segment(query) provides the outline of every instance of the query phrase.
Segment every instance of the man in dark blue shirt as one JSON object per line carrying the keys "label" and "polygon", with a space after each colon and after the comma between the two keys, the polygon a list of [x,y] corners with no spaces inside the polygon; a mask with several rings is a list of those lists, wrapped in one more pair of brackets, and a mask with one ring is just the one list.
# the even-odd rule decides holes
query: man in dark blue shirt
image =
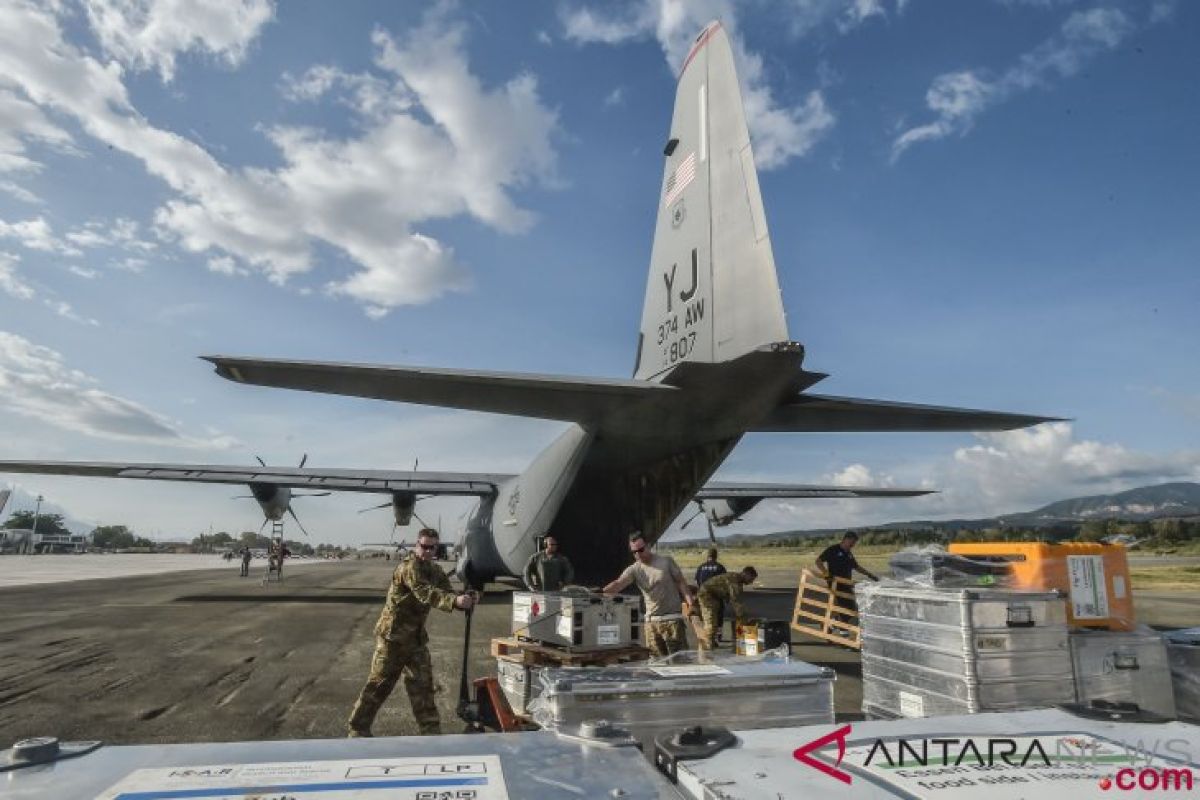
{"label": "man in dark blue shirt", "polygon": [[851,552],[858,540],[858,535],[852,532],[847,532],[839,543],[827,547],[817,558],[817,566],[819,571],[829,579],[840,578],[848,581],[852,579],[852,572],[857,571],[874,581],[879,581],[878,577],[861,567]]}
{"label": "man in dark blue shirt", "polygon": [[695,574],[695,582],[698,587],[702,586],[704,582],[713,577],[726,573],[726,568],[717,561],[718,552],[714,547],[708,551],[708,560],[698,567]]}
{"label": "man in dark blue shirt", "polygon": [[857,624],[858,610],[856,602],[851,594],[853,590],[850,586],[840,585],[835,586],[835,579],[852,580],[852,572],[857,571],[874,581],[879,581],[877,576],[860,566],[851,551],[859,539],[858,535],[847,531],[840,543],[831,545],[821,552],[816,561],[817,569],[826,577],[831,589],[835,591],[834,602],[837,607],[844,609],[846,613],[840,613],[835,615],[840,621]]}
{"label": "man in dark blue shirt", "polygon": [[[716,548],[711,548],[708,552],[708,559],[697,568],[695,575],[695,582],[698,590],[709,579],[727,573],[726,568],[718,562],[718,552]],[[715,628],[717,632],[718,641],[721,638],[724,618],[723,607],[717,612]]]}

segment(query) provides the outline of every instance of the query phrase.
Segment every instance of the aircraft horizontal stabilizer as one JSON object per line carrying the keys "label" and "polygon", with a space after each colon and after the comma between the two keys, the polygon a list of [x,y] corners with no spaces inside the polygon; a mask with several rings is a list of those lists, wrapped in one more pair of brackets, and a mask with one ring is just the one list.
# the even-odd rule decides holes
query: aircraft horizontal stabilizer
{"label": "aircraft horizontal stabilizer", "polygon": [[780,405],[752,429],[757,432],[782,432],[983,431],[1012,430],[1046,422],[1063,421],[1061,418],[855,398],[800,394]]}
{"label": "aircraft horizontal stabilizer", "polygon": [[695,496],[695,500],[725,500],[739,498],[869,498],[912,497],[935,493],[934,490],[882,488],[845,486],[828,486],[793,484],[713,482],[705,485]]}
{"label": "aircraft horizontal stabilizer", "polygon": [[627,412],[632,401],[670,396],[677,388],[645,381],[427,368],[243,358],[213,356],[204,358],[214,364],[219,375],[235,382],[291,389],[583,423],[593,422],[611,415]]}
{"label": "aircraft horizontal stabilizer", "polygon": [[484,473],[415,472],[355,469],[287,468],[268,467],[256,469],[241,465],[200,465],[178,464],[38,461],[0,461],[0,473],[30,473],[224,484],[265,484],[293,488],[318,488],[330,490],[374,493],[407,492],[437,495],[482,496],[493,494],[498,485],[513,476]]}

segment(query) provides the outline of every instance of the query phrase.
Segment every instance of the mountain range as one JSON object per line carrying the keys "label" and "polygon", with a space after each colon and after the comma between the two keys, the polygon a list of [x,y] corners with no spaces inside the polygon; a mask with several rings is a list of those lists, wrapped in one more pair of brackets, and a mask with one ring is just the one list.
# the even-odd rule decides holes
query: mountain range
{"label": "mountain range", "polygon": [[[1080,497],[1057,501],[1033,510],[985,518],[940,520],[914,520],[870,526],[870,530],[924,530],[935,531],[978,530],[993,528],[1048,528],[1080,525],[1090,521],[1112,519],[1129,522],[1166,518],[1200,517],[1200,483],[1176,482],[1137,488],[1117,493]],[[821,529],[795,530],[763,534],[734,534],[720,537],[724,542],[763,541],[800,537],[815,537],[828,536],[844,529]],[[670,546],[705,546],[709,541],[705,538],[670,541]]]}

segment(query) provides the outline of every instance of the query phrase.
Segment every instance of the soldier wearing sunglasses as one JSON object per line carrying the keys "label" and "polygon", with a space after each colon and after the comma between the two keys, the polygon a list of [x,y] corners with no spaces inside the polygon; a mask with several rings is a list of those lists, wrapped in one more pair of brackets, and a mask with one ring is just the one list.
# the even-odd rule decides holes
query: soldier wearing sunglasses
{"label": "soldier wearing sunglasses", "polygon": [[404,683],[420,733],[426,735],[440,733],[440,719],[434,698],[435,690],[425,622],[431,607],[449,613],[456,609],[467,611],[476,603],[475,593],[455,593],[446,574],[435,562],[439,544],[439,533],[433,529],[427,528],[420,531],[415,548],[395,570],[383,609],[375,628],[376,645],[369,676],[358,698],[348,722],[348,736],[353,737],[369,737],[375,716],[392,691],[398,679],[403,675]]}
{"label": "soldier wearing sunglasses", "polygon": [[618,578],[602,589],[605,595],[615,595],[634,582],[641,591],[646,605],[646,632],[647,646],[655,657],[663,657],[688,648],[682,604],[684,597],[693,605],[695,600],[677,563],[668,556],[651,553],[641,531],[635,531],[630,537],[630,550],[635,560]]}

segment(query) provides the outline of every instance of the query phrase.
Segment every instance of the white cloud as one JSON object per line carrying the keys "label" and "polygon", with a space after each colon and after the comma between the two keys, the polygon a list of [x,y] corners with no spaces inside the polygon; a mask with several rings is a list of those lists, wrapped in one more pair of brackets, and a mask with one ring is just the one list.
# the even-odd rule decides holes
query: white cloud
{"label": "white cloud", "polygon": [[134,219],[118,218],[110,221],[92,221],[66,234],[65,238],[79,247],[88,248],[108,247],[124,249],[133,252],[147,253],[155,251],[159,247],[156,243],[140,238],[139,225]]}
{"label": "white cloud", "polygon": [[93,318],[84,317],[75,312],[71,304],[60,300],[46,300],[46,305],[59,316],[74,322],[91,326],[99,326],[99,322]]}
{"label": "white cloud", "polygon": [[238,65],[245,57],[247,49],[273,14],[273,5],[267,0],[233,0],[217,3],[200,0],[84,0],[89,22],[105,52],[125,65],[138,70],[156,69],[164,81],[172,81],[178,55],[192,51],[206,53],[232,66]]}
{"label": "white cloud", "polygon": [[606,106],[611,107],[624,104],[625,100],[625,92],[624,87],[617,86],[605,97],[604,104]]}
{"label": "white cloud", "polygon": [[20,300],[29,300],[34,298],[36,293],[34,289],[23,281],[17,271],[16,266],[20,258],[14,254],[0,251],[0,290],[13,297]]}
{"label": "white cloud", "polygon": [[1116,46],[1134,30],[1133,24],[1123,12],[1114,8],[1095,8],[1072,13],[1062,25],[1060,31],[1032,50],[1020,56],[1015,65],[993,80],[977,71],[967,70],[946,74],[936,77],[926,95],[926,106],[937,115],[932,122],[907,129],[894,140],[891,160],[897,160],[908,148],[920,142],[938,140],[954,134],[963,135],[970,130],[979,114],[1021,92],[1048,85],[1052,80],[1071,77],[1077,73],[1088,60]]}
{"label": "white cloud", "polygon": [[[361,129],[358,135],[338,139],[316,129],[279,126],[266,131],[284,165],[275,169],[226,167],[192,140],[154,126],[131,105],[118,64],[102,64],[69,43],[52,13],[26,6],[0,20],[0,74],[11,76],[34,103],[75,117],[87,134],[138,159],[177,194],[155,212],[156,235],[209,258],[232,257],[279,284],[312,268],[312,244],[322,241],[351,256],[362,272],[333,284],[378,312],[404,304],[422,303],[467,285],[464,268],[446,258],[433,260],[418,228],[426,221],[467,214],[501,231],[522,231],[534,222],[532,214],[514,203],[511,192],[534,183],[554,184],[557,158],[551,141],[558,129],[557,115],[540,102],[535,78],[525,73],[496,88],[484,87],[468,68],[461,29],[442,22],[436,14],[403,42],[380,30],[374,33],[376,80],[356,82],[336,73],[295,82],[299,95],[319,97],[335,88],[351,87]],[[166,54],[185,50],[177,32],[140,51],[141,38],[124,40],[115,34],[105,41],[135,63],[168,69]],[[222,41],[208,37],[202,41],[211,52]],[[109,31],[113,16],[95,23]],[[231,45],[221,53],[241,53]],[[420,108],[408,108],[413,97]]]}
{"label": "white cloud", "polygon": [[[24,280],[15,267],[21,258],[15,254],[0,251],[0,291],[19,300],[33,300],[40,297],[41,302],[55,314],[73,322],[95,326],[99,325],[98,320],[83,317],[76,313],[70,304],[54,297],[52,291],[46,294],[47,290],[40,292]],[[94,277],[94,271],[72,266],[71,271],[84,277]]]}
{"label": "white cloud", "polygon": [[8,238],[16,240],[26,248],[33,250],[70,256],[82,256],[82,251],[54,236],[52,226],[41,216],[27,220],[11,223],[0,220],[0,239]]}
{"label": "white cloud", "polygon": [[888,475],[878,475],[872,472],[868,466],[860,463],[854,463],[841,470],[824,477],[823,481],[833,485],[859,487],[887,487],[895,485],[894,478]]}
{"label": "white cloud", "polygon": [[239,443],[226,436],[193,437],[183,434],[175,423],[137,403],[95,388],[96,381],[81,371],[68,368],[59,353],[49,348],[37,345],[18,335],[0,331],[0,409],[39,420],[59,428],[100,438],[206,449],[229,449]]}
{"label": "white cloud", "polygon": [[86,279],[94,279],[100,274],[94,269],[83,267],[76,265],[71,265],[68,269],[71,273]]}
{"label": "white cloud", "polygon": [[114,268],[133,273],[142,273],[149,262],[145,259],[134,257],[128,257],[110,263]]}
{"label": "white cloud", "polygon": [[[1118,443],[1076,439],[1072,424],[1061,421],[1010,432],[977,434],[978,443],[959,448],[932,462],[894,465],[883,473],[858,462],[821,478],[826,483],[862,486],[893,486],[936,489],[938,493],[916,498],[895,500],[837,500],[763,504],[738,530],[767,531],[797,528],[850,527],[893,521],[989,517],[1032,510],[1050,502],[1075,497],[1120,491],[1139,486],[1179,480],[1200,481],[1200,448],[1157,454],[1134,451]],[[796,479],[773,475],[755,477],[774,481]]]}
{"label": "white cloud", "polygon": [[[874,16],[887,16],[886,3],[882,0],[791,0],[787,21],[795,35],[803,35],[829,24],[833,24],[840,33],[847,33]],[[898,12],[903,10],[904,0],[898,0],[896,4]]]}
{"label": "white cloud", "polygon": [[411,110],[416,101],[403,84],[365,73],[350,74],[330,65],[318,65],[310,68],[298,78],[285,73],[282,82],[281,90],[285,98],[295,102],[315,102],[330,94],[336,94],[337,99],[364,117],[379,121],[385,120],[389,115],[406,113]]}
{"label": "white cloud", "polygon": [[[680,69],[697,33],[711,20],[720,19],[729,36],[737,64],[747,122],[752,137],[756,162],[760,169],[772,169],[804,155],[834,127],[836,120],[820,91],[812,91],[801,105],[790,107],[781,105],[774,96],[766,77],[761,56],[748,50],[737,31],[735,5],[727,0],[706,0],[689,4],[640,0],[602,16],[585,7],[562,11],[561,17],[567,38],[578,43],[592,42],[616,44],[655,36],[671,69],[676,72]],[[874,7],[876,2],[832,3],[840,10],[859,6]]]}
{"label": "white cloud", "polygon": [[228,256],[209,258],[206,264],[209,270],[216,273],[233,276],[247,276],[249,272],[237,264],[236,260]]}
{"label": "white cloud", "polygon": [[24,187],[12,181],[0,181],[0,191],[30,205],[42,205],[43,201],[36,195]]}
{"label": "white cloud", "polygon": [[38,106],[4,87],[0,80],[0,173],[11,172],[33,172],[42,168],[42,164],[28,154],[27,144],[32,141],[48,145],[71,153],[71,137],[66,131],[51,122]]}

